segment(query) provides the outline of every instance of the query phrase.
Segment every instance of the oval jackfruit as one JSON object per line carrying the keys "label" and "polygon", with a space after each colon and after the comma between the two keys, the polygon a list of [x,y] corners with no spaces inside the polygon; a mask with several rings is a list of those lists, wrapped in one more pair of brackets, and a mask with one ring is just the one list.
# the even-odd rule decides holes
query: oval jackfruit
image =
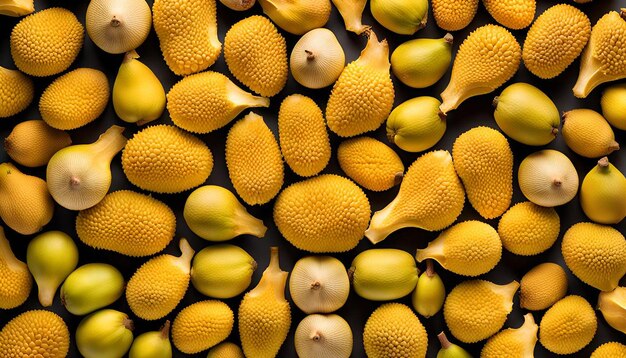
{"label": "oval jackfruit", "polygon": [[234,315],[232,310],[223,302],[215,300],[205,300],[193,304],[180,311],[174,320],[172,327],[172,340],[177,349],[187,354],[199,353],[216,345],[227,338],[230,334],[232,330],[234,322]]}
{"label": "oval jackfruit", "polygon": [[6,324],[0,333],[0,351],[3,357],[12,358],[37,358],[41,357],[50,358],[63,358],[67,356],[69,349],[70,340],[68,328],[62,318],[53,312],[41,310],[32,310],[23,313],[14,318]]}
{"label": "oval jackfruit", "polygon": [[432,4],[433,13],[437,26],[447,31],[458,31],[468,26],[473,19],[477,11],[479,0],[432,0]]}
{"label": "oval jackfruit", "polygon": [[13,160],[22,165],[29,167],[36,167],[46,165],[51,158],[57,151],[70,145],[72,141],[68,133],[48,126],[43,120],[29,120],[16,125],[4,142],[4,147],[7,153]]}
{"label": "oval jackfruit", "polygon": [[597,327],[597,321],[594,310],[588,302],[582,297],[574,295],[570,295],[560,300],[547,310],[540,323],[540,327],[539,338],[542,345],[551,352],[558,354],[571,354],[579,351],[588,345],[592,340],[595,335]]}
{"label": "oval jackfruit", "polygon": [[0,66],[0,118],[4,118],[12,116],[26,109],[30,104],[34,97],[34,85],[32,80],[18,70],[11,70]]}
{"label": "oval jackfruit", "polygon": [[422,358],[426,357],[426,352],[428,345],[428,338],[426,330],[418,318],[408,306],[398,303],[388,303],[380,306],[371,314],[366,323],[363,334],[363,342],[366,354],[371,358],[405,357]]}
{"label": "oval jackfruit", "polygon": [[518,30],[528,27],[531,23],[533,21],[536,9],[536,0],[483,0],[483,4],[489,13],[497,22],[506,27]]}
{"label": "oval jackfruit", "polygon": [[552,208],[543,207],[530,202],[523,202],[515,205],[508,210],[502,217],[498,225],[498,232],[502,241],[503,246],[509,251],[517,255],[521,255],[526,256],[539,254],[549,249],[557,240],[560,230],[560,218],[557,212]]}
{"label": "oval jackfruit", "polygon": [[522,278],[520,284],[520,307],[529,310],[543,310],[548,308],[566,295],[568,286],[567,276],[563,269],[558,264],[547,262],[538,265],[527,272]]}

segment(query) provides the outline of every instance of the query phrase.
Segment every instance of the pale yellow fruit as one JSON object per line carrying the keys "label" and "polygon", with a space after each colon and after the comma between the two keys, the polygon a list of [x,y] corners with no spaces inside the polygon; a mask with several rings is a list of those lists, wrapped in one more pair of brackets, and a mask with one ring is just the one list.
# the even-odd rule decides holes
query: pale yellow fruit
{"label": "pale yellow fruit", "polygon": [[326,357],[341,358],[349,358],[352,352],[353,338],[351,329],[348,323],[342,318],[336,314],[326,315],[313,314],[306,317],[299,323],[295,331],[294,338],[294,345],[299,358],[305,358]]}
{"label": "pale yellow fruit", "polygon": [[75,315],[84,315],[90,313],[113,303],[122,296],[125,288],[124,276],[114,267],[110,265],[102,263],[90,263],[82,266],[73,271],[65,280],[60,289],[61,304],[70,312]]}
{"label": "pale yellow fruit", "polygon": [[208,349],[216,345],[226,339],[231,333],[234,323],[234,315],[230,307],[223,302],[215,300],[207,300],[194,303],[180,311],[174,320],[172,326],[172,340],[177,349],[186,354],[194,354]]}
{"label": "pale yellow fruit", "polygon": [[362,252],[355,257],[348,272],[351,280],[354,291],[360,296],[369,300],[378,301],[385,301],[397,299],[405,296],[412,292],[415,288],[418,280],[418,271],[415,260],[412,256],[405,251],[396,249],[371,249]]}
{"label": "pale yellow fruit", "polygon": [[483,4],[489,13],[497,22],[506,27],[517,30],[525,28],[530,25],[534,18],[536,7],[536,0],[483,0]]}
{"label": "pale yellow fruit", "polygon": [[426,330],[418,318],[407,305],[396,303],[388,303],[380,306],[371,314],[366,323],[363,334],[363,342],[367,356],[371,358],[406,357],[425,358],[428,344],[428,339]]}
{"label": "pale yellow fruit", "polygon": [[347,301],[350,290],[350,284],[348,275],[344,266],[338,259],[330,256],[308,256],[297,261],[290,275],[289,282],[289,289],[291,298],[296,305],[304,312],[308,314],[315,313],[329,313],[337,310],[343,306]]}
{"label": "pale yellow fruit", "polygon": [[397,0],[370,0],[370,9],[373,16],[379,23],[389,30],[399,34],[407,35],[411,35],[426,26],[428,11],[428,0],[415,0],[411,1]]}
{"label": "pale yellow fruit", "polygon": [[410,152],[420,152],[431,148],[442,138],[446,130],[446,116],[438,110],[441,103],[438,99],[426,96],[422,96],[408,100],[397,106],[391,113],[387,119],[386,126],[387,137],[390,142],[396,145],[401,149]]}
{"label": "pale yellow fruit", "polygon": [[542,345],[551,352],[558,354],[571,354],[579,351],[585,347],[592,341],[597,329],[597,320],[593,309],[589,303],[582,297],[574,295],[570,295],[560,300],[551,307],[544,315],[540,323],[540,327],[539,338]]}
{"label": "pale yellow fruit", "polygon": [[316,28],[303,35],[294,46],[291,53],[289,66],[292,75],[297,82],[308,88],[317,89],[329,86],[337,80],[345,66],[345,54],[341,45],[332,31],[325,28]]}
{"label": "pale yellow fruit", "polygon": [[626,287],[616,287],[613,291],[607,292],[600,292],[598,299],[598,308],[606,321],[612,328],[626,334],[626,322],[623,317],[626,313]]}
{"label": "pale yellow fruit", "polygon": [[477,11],[479,0],[432,0],[432,4],[433,13],[437,26],[447,31],[458,31],[468,26],[473,19]]}
{"label": "pale yellow fruit", "polygon": [[13,160],[22,165],[29,167],[36,167],[46,165],[48,162],[57,151],[72,144],[70,136],[65,132],[51,127],[42,120],[30,120],[19,123],[15,126],[4,142],[4,148],[6,152]]}
{"label": "pale yellow fruit", "polygon": [[607,88],[602,94],[601,101],[602,115],[611,125],[620,130],[626,130],[626,84],[617,84]]}
{"label": "pale yellow fruit", "polygon": [[604,157],[598,161],[598,163],[585,177],[582,183],[580,191],[580,200],[584,213],[592,220],[598,223],[605,224],[617,224],[623,220],[626,216],[626,177]]}
{"label": "pale yellow fruit", "polygon": [[528,155],[521,163],[518,170],[518,182],[523,195],[532,202],[538,205],[546,207],[552,207],[566,204],[574,198],[578,191],[579,178],[576,169],[569,158],[562,153],[558,151],[550,149],[546,149]]}
{"label": "pale yellow fruit", "polygon": [[311,30],[323,27],[327,22],[330,16],[331,8],[330,0],[258,0],[265,14],[280,28],[292,34],[301,35]]}
{"label": "pale yellow fruit", "polygon": [[6,358],[37,358],[41,357],[50,358],[63,358],[67,356],[69,350],[70,340],[70,334],[68,328],[62,318],[53,312],[41,310],[31,310],[20,314],[8,322],[0,332],[0,350]]}
{"label": "pale yellow fruit", "polygon": [[26,301],[30,293],[32,286],[32,278],[28,269],[27,265],[23,262],[17,259],[12,251],[8,240],[5,235],[3,227],[0,225],[0,281],[2,284],[0,287],[0,309],[12,309],[20,306]]}
{"label": "pale yellow fruit", "polygon": [[498,232],[502,241],[504,248],[517,255],[529,256],[530,255],[536,255],[549,249],[556,241],[558,237],[560,229],[560,218],[557,212],[552,208],[543,207],[530,202],[522,202],[511,207],[502,217],[498,225]]}
{"label": "pale yellow fruit", "polygon": [[583,157],[592,158],[596,158],[605,156],[620,148],[619,144],[615,141],[615,136],[613,131],[608,122],[599,113],[589,109],[574,109],[563,114],[563,121],[562,134],[567,145],[572,150]]}
{"label": "pale yellow fruit", "polygon": [[346,30],[359,34],[360,34],[372,27],[365,25],[362,24],[362,14],[366,6],[367,0],[331,0],[339,12],[344,22]]}
{"label": "pale yellow fruit", "polygon": [[16,17],[24,16],[29,14],[35,11],[34,4],[34,0],[5,0],[0,6],[0,15]]}
{"label": "pale yellow fruit", "polygon": [[395,76],[404,84],[413,88],[425,88],[431,86],[441,79],[450,66],[451,58],[453,36],[448,33],[443,38],[437,39],[414,39],[403,43],[394,50],[391,56],[391,68]]}
{"label": "pale yellow fruit", "polygon": [[[0,66],[0,118],[4,118],[12,116],[21,112],[29,106],[34,97],[34,85],[32,80],[18,70],[13,70]],[[2,11],[1,4],[0,6],[0,12]]]}
{"label": "pale yellow fruit", "polygon": [[88,34],[91,39],[99,48],[108,53],[115,54],[119,54],[134,50],[142,44],[147,38],[151,28],[152,22],[152,14],[149,6],[145,0],[91,0],[87,8],[85,20],[85,24]]}
{"label": "pale yellow fruit", "polygon": [[520,284],[520,307],[529,310],[543,310],[548,308],[566,295],[568,287],[568,283],[566,274],[560,266],[554,263],[548,262],[537,265],[530,270],[522,277]]}

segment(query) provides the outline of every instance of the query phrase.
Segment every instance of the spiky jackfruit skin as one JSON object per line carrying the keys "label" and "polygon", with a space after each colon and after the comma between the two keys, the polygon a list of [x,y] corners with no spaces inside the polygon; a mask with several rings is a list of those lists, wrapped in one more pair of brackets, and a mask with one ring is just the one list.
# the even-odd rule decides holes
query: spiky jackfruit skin
{"label": "spiky jackfruit skin", "polygon": [[171,209],[165,204],[149,196],[126,190],[121,190],[106,195],[102,201],[93,207],[86,210],[80,211],[76,219],[76,231],[81,241],[93,248],[110,250],[129,256],[149,256],[163,250],[172,239],[176,228],[176,218]]}
{"label": "spiky jackfruit skin", "polygon": [[622,344],[618,342],[609,342],[601,345],[592,352],[590,358],[626,358],[626,345]]}
{"label": "spiky jackfruit skin", "polygon": [[213,168],[213,159],[211,151],[202,140],[173,126],[167,125],[158,125],[146,128],[137,133],[127,143],[122,153],[122,166],[125,174],[131,183],[142,189],[160,193],[177,193],[191,189],[204,183],[211,173]]}
{"label": "spiky jackfruit skin", "polygon": [[593,49],[592,57],[597,61],[599,66],[598,70],[606,75],[613,76],[626,76],[626,21],[620,17],[619,13],[615,11],[611,11],[598,20],[594,27],[589,41],[590,45],[589,50]]}
{"label": "spiky jackfruit skin", "polygon": [[26,109],[32,101],[34,97],[34,85],[32,80],[18,70],[11,70],[0,66],[0,118],[4,118],[12,116]]}
{"label": "spiky jackfruit skin", "polygon": [[388,303],[380,306],[371,314],[366,323],[363,335],[363,342],[367,356],[371,358],[413,358],[426,357],[428,342],[427,332],[418,318],[408,306],[398,303]]}
{"label": "spiky jackfruit skin", "polygon": [[265,123],[262,117],[251,113],[234,124],[229,131],[226,141],[225,157],[230,179],[238,195],[249,205],[265,204],[274,198],[282,187],[284,179],[284,167],[279,146],[273,133]]}
{"label": "spiky jackfruit skin", "polygon": [[309,177],[317,174],[325,168],[331,158],[331,148],[324,118],[321,110],[311,98],[297,94],[288,96],[282,103],[278,115],[278,124],[280,147],[286,162],[293,171],[300,176]]}
{"label": "spiky jackfruit skin", "polygon": [[232,26],[226,34],[224,42],[224,56],[229,69],[237,79],[253,91],[265,97],[271,97],[279,93],[287,83],[288,71],[286,41],[271,21],[263,16],[255,15],[242,20]]}
{"label": "spiky jackfruit skin", "polygon": [[433,13],[437,26],[447,31],[457,31],[467,27],[474,17],[477,11],[479,0],[432,0],[431,5],[432,5]]}
{"label": "spiky jackfruit skin", "polygon": [[500,216],[509,208],[513,191],[513,154],[505,137],[499,131],[486,127],[476,127],[460,135],[454,143],[452,154],[455,170],[463,182],[469,201],[483,218],[492,219]]}
{"label": "spiky jackfruit skin", "polygon": [[566,264],[573,274],[582,281],[602,291],[610,291],[617,287],[620,279],[626,274],[626,238],[617,230],[608,226],[585,222],[576,224],[569,228],[562,238],[562,254]]}
{"label": "spiky jackfruit skin", "polygon": [[169,68],[177,75],[187,75],[204,70],[212,65],[220,55],[221,45],[217,37],[216,0],[155,0],[153,6],[153,22],[155,31],[158,37],[163,56]]}
{"label": "spiky jackfruit skin", "polygon": [[526,68],[535,75],[543,79],[554,78],[563,72],[581,53],[588,41],[591,33],[591,24],[589,19],[582,11],[568,4],[559,4],[549,8],[537,18],[529,30],[523,46],[522,57]]}
{"label": "spiky jackfruit skin", "polygon": [[597,320],[593,309],[589,303],[582,297],[575,295],[570,295],[560,300],[547,310],[540,323],[539,339],[542,345],[548,350],[557,354],[571,354],[579,351],[588,345],[592,340],[596,332],[597,326]]}
{"label": "spiky jackfruit skin", "polygon": [[371,212],[369,202],[365,194],[358,186],[348,179],[337,175],[327,174],[302,181],[291,185],[281,192],[276,201],[273,214],[274,220],[280,232],[288,241],[299,249],[317,253],[332,252],[342,252],[350,250],[355,247],[362,238],[368,224]]}
{"label": "spiky jackfruit skin", "polygon": [[108,102],[110,95],[109,85],[106,75],[101,71],[89,68],[78,68],[59,77],[46,88],[39,101],[39,109],[42,119],[51,127],[62,130],[69,130],[81,127],[97,119],[103,112]]}
{"label": "spiky jackfruit skin", "polygon": [[8,322],[0,332],[0,350],[3,358],[63,358],[67,356],[70,342],[69,331],[63,319],[53,312],[41,310],[32,310],[21,314]]}
{"label": "spiky jackfruit skin", "polygon": [[198,353],[208,349],[216,345],[228,337],[231,333],[234,322],[234,315],[231,309],[225,303],[215,300],[205,300],[193,304],[181,310],[174,320],[172,327],[172,340],[177,349],[184,353],[191,354]]}
{"label": "spiky jackfruit skin", "polygon": [[10,48],[12,57],[17,67],[23,72],[32,76],[42,77],[57,74],[67,69],[75,59],[83,45],[84,33],[84,28],[73,13],[63,8],[49,8],[30,15],[21,20],[12,30],[10,40]]}
{"label": "spiky jackfruit skin", "polygon": [[517,255],[529,256],[538,254],[547,250],[556,242],[560,231],[560,218],[557,212],[552,208],[542,207],[531,202],[522,202],[511,207],[502,217],[498,225],[498,232],[502,241],[503,246],[509,251]]}
{"label": "spiky jackfruit skin", "polygon": [[558,265],[550,262],[540,264],[528,271],[522,278],[520,284],[520,307],[529,310],[543,310],[548,308],[566,295],[568,286],[567,276],[563,269]]}
{"label": "spiky jackfruit skin", "polygon": [[223,342],[212,348],[208,351],[207,358],[245,358],[243,353],[240,347],[233,343],[229,342]]}
{"label": "spiky jackfruit skin", "polygon": [[536,9],[536,0],[483,0],[483,4],[489,13],[497,22],[506,27],[513,29],[522,29],[528,27],[531,23],[533,21]]}

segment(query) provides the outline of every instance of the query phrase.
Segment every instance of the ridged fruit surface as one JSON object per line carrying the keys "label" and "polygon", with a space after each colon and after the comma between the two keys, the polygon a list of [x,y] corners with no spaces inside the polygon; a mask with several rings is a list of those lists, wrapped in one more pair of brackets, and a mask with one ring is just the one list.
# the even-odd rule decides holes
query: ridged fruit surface
{"label": "ridged fruit surface", "polygon": [[26,264],[15,257],[8,240],[5,235],[4,228],[0,225],[0,281],[3,285],[0,285],[0,309],[10,309],[18,307],[24,303],[28,298],[30,294],[33,280]]}
{"label": "ridged fruit surface", "polygon": [[234,323],[234,315],[232,310],[223,302],[215,300],[207,300],[194,303],[181,310],[176,317],[172,325],[172,340],[177,349],[186,354],[194,354],[208,349],[216,345],[226,339],[231,333]]}
{"label": "ridged fruit surface", "polygon": [[0,351],[5,358],[63,358],[67,356],[69,350],[70,340],[70,334],[68,328],[62,318],[53,312],[41,310],[31,310],[18,315],[7,323],[0,332]]}
{"label": "ridged fruit surface", "polygon": [[511,207],[502,217],[498,225],[498,232],[502,241],[503,246],[509,251],[515,254],[524,256],[535,255],[548,250],[557,240],[560,230],[560,218],[557,212],[552,208],[543,207],[530,202],[522,202]]}
{"label": "ridged fruit surface", "polygon": [[534,18],[536,7],[536,0],[483,0],[483,4],[489,13],[497,22],[506,27],[517,30],[525,28],[530,25]]}
{"label": "ridged fruit surface", "polygon": [[540,342],[547,350],[557,354],[572,354],[579,351],[588,345],[592,340],[596,333],[597,327],[597,321],[595,313],[592,307],[583,297],[575,295],[570,295],[560,300],[547,310],[541,320],[539,336]]}
{"label": "ridged fruit surface", "polygon": [[431,5],[433,9],[433,13],[437,26],[447,31],[458,31],[468,26],[473,19],[477,11],[479,0],[432,0]]}
{"label": "ridged fruit surface", "polygon": [[567,275],[560,265],[550,262],[545,262],[534,267],[525,274],[520,281],[520,307],[529,310],[543,310],[548,308],[566,295],[568,287]]}
{"label": "ridged fruit surface", "polygon": [[33,81],[24,74],[17,70],[13,70],[0,66],[0,118],[10,117],[26,109],[30,104],[34,97],[34,86]]}
{"label": "ridged fruit surface", "polygon": [[426,330],[418,318],[408,306],[398,303],[387,303],[380,306],[371,314],[366,323],[363,334],[363,342],[367,356],[373,358],[402,357],[409,357],[422,358],[426,357],[426,352],[428,344],[428,338]]}

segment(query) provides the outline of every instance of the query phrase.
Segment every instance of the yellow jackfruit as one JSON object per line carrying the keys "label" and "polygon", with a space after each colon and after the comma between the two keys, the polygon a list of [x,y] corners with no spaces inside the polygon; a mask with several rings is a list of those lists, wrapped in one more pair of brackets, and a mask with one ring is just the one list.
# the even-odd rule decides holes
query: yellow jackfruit
{"label": "yellow jackfruit", "polygon": [[163,56],[169,68],[177,75],[187,75],[204,70],[212,65],[220,55],[221,45],[217,35],[216,8],[216,0],[155,0],[153,6],[153,22],[155,31],[158,37]]}
{"label": "yellow jackfruit", "polygon": [[455,171],[450,153],[446,151],[440,150],[427,153],[418,158],[408,169],[400,186],[398,194],[393,201],[383,209],[374,213],[365,235],[372,243],[380,242],[393,232],[406,227],[415,227],[430,231],[436,231],[441,230],[451,225],[461,213],[465,200],[465,194],[462,184]]}
{"label": "yellow jackfruit", "polygon": [[337,175],[327,174],[302,181],[291,185],[281,192],[275,203],[273,215],[274,221],[282,235],[292,244],[302,250],[321,253],[326,252],[342,252],[350,250],[355,247],[362,238],[368,223],[371,211],[369,202],[365,194],[358,186],[348,179]]}
{"label": "yellow jackfruit", "polygon": [[273,199],[281,189],[284,179],[284,167],[279,146],[274,135],[261,116],[251,112],[232,126],[228,134],[226,141],[225,157],[230,179],[237,193],[248,205],[264,204]]}
{"label": "yellow jackfruit", "polygon": [[32,310],[21,314],[9,321],[0,332],[0,350],[3,358],[63,358],[67,356],[70,342],[69,331],[63,319],[53,312],[41,310]]}
{"label": "yellow jackfruit", "polygon": [[309,177],[317,174],[325,168],[331,158],[331,148],[324,118],[321,110],[311,98],[298,94],[294,94],[285,98],[281,104],[278,116],[278,125],[280,148],[286,162],[293,171],[300,176]]}
{"label": "yellow jackfruit", "polygon": [[86,210],[80,211],[76,219],[76,230],[79,238],[87,245],[97,249],[106,249],[130,256],[147,256],[152,255],[164,249],[174,236],[176,227],[176,218],[171,209],[165,204],[149,196],[126,190],[111,193],[105,196],[103,200],[95,206]]}
{"label": "yellow jackfruit", "polygon": [[392,109],[395,94],[390,75],[389,48],[386,40],[379,42],[375,33],[370,30],[367,44],[358,59],[348,64],[344,69],[333,87],[326,109],[327,124],[331,131],[342,137],[354,136],[377,129],[389,115]]}
{"label": "yellow jackfruit", "polygon": [[7,153],[13,160],[22,165],[29,167],[36,167],[45,165],[57,151],[68,146],[72,143],[70,136],[66,132],[52,128],[46,124],[43,120],[29,120],[16,125],[4,142],[4,147]]}
{"label": "yellow jackfruit", "polygon": [[483,0],[483,4],[491,16],[500,24],[511,29],[519,30],[528,27],[531,23],[533,21],[536,9],[536,0]]}
{"label": "yellow jackfruit", "polygon": [[453,161],[456,172],[463,182],[468,199],[471,204],[481,216],[487,219],[492,219],[500,216],[509,208],[513,190],[513,154],[505,137],[499,131],[486,127],[476,127],[462,134],[455,140],[452,153]]}
{"label": "yellow jackfruit", "polygon": [[371,314],[366,323],[363,334],[363,342],[366,354],[371,358],[400,358],[404,357],[421,358],[425,358],[428,345],[428,338],[426,330],[418,318],[408,306],[398,303],[388,303],[380,306]]}
{"label": "yellow jackfruit", "polygon": [[468,26],[473,19],[477,11],[479,0],[432,0],[432,4],[433,14],[436,22],[439,27],[447,31],[455,31],[460,30]]}
{"label": "yellow jackfruit", "polygon": [[11,249],[9,242],[5,236],[3,227],[0,225],[0,283],[0,309],[10,309],[15,308],[23,304],[29,296],[32,286],[32,280],[31,275],[26,264],[16,258]]}
{"label": "yellow jackfruit", "polygon": [[24,16],[30,14],[35,11],[34,4],[34,0],[4,0],[0,5],[0,15],[16,17]]}
{"label": "yellow jackfruit", "polygon": [[34,85],[31,79],[19,71],[17,70],[11,70],[0,66],[0,118],[10,117],[26,109],[32,101],[34,96]]}
{"label": "yellow jackfruit", "polygon": [[506,29],[497,25],[488,24],[473,31],[460,46],[455,58],[449,84],[441,94],[442,104],[439,109],[445,114],[451,110],[456,109],[462,102],[471,97],[492,92],[511,78],[517,72],[521,59],[521,48],[514,36]]}
{"label": "yellow jackfruit", "polygon": [[271,21],[265,17],[256,15],[244,19],[233,25],[226,34],[224,42],[224,57],[230,71],[238,80],[255,92],[265,97],[272,97],[281,91],[286,84],[288,72],[286,41]]}
{"label": "yellow jackfruit", "polygon": [[620,279],[626,274],[626,240],[621,232],[611,227],[592,223],[577,223],[569,228],[563,236],[561,249],[566,265],[577,278],[591,286],[602,291],[611,291],[617,287]]}
{"label": "yellow jackfruit", "polygon": [[223,342],[215,346],[208,351],[207,358],[245,358],[243,353],[240,347],[233,343],[229,342]]}
{"label": "yellow jackfruit", "polygon": [[618,342],[609,342],[601,345],[592,352],[590,358],[626,358],[626,345],[622,344]]}
{"label": "yellow jackfruit", "polygon": [[567,276],[561,266],[551,262],[547,262],[538,265],[527,272],[522,278],[520,284],[520,307],[529,310],[543,310],[548,308],[566,295],[568,286]]}
{"label": "yellow jackfruit", "polygon": [[216,345],[227,338],[230,334],[232,330],[234,322],[234,315],[230,307],[223,302],[215,300],[205,300],[193,304],[180,311],[176,317],[172,325],[172,340],[177,349],[184,353],[191,354],[197,353],[208,349]]}
{"label": "yellow jackfruit", "polygon": [[12,57],[16,65],[22,72],[34,76],[49,76],[65,71],[75,59],[83,45],[84,33],[84,28],[73,13],[63,8],[49,8],[30,15],[20,21],[12,30],[10,40],[10,48]]}
{"label": "yellow jackfruit", "polygon": [[518,282],[514,281],[508,284],[500,285],[484,280],[471,280],[460,283],[448,294],[444,306],[444,315],[445,321],[452,334],[461,341],[467,343],[474,343],[490,337],[501,329],[513,307],[513,297],[519,286]]}
{"label": "yellow jackfruit", "polygon": [[489,339],[484,346],[480,355],[481,358],[499,358],[503,357],[516,358],[532,357],[537,340],[538,325],[535,322],[531,313],[524,314],[524,323],[520,327],[515,329],[511,328],[501,331]]}
{"label": "yellow jackfruit", "polygon": [[568,4],[559,4],[549,8],[537,18],[529,30],[523,45],[522,56],[526,68],[535,75],[543,79],[547,79],[555,77],[562,73],[581,53],[588,41],[591,33],[591,24],[587,16],[580,10]]}
{"label": "yellow jackfruit", "polygon": [[202,140],[173,126],[167,125],[158,125],[146,128],[136,134],[127,143],[122,154],[122,164],[124,172],[130,182],[142,189],[160,193],[177,193],[191,189],[204,183],[211,173],[213,168],[213,159],[211,151]]}
{"label": "yellow jackfruit", "polygon": [[89,68],[78,68],[59,77],[47,87],[41,96],[39,103],[39,109],[42,119],[51,127],[62,130],[69,130],[81,127],[95,120],[103,113],[109,100],[110,92],[107,76],[101,71]]}
{"label": "yellow jackfruit", "polygon": [[517,255],[521,255],[526,256],[539,254],[549,249],[557,240],[560,230],[560,219],[558,213],[552,208],[543,207],[530,202],[523,202],[515,205],[508,210],[502,217],[498,225],[498,232],[502,241],[504,248]]}
{"label": "yellow jackfruit", "polygon": [[337,152],[337,157],[341,168],[347,175],[350,178],[360,185],[369,190],[376,191],[382,191],[387,190],[400,183],[404,172],[404,166],[400,158],[395,151],[383,143],[373,138],[367,137],[361,137],[343,141],[339,146]]}
{"label": "yellow jackfruit", "polygon": [[560,300],[547,310],[540,323],[540,329],[539,340],[544,347],[551,352],[558,354],[571,354],[577,352],[587,346],[591,341],[596,333],[597,325],[597,320],[593,309],[589,303],[582,297],[574,295],[570,295]]}

